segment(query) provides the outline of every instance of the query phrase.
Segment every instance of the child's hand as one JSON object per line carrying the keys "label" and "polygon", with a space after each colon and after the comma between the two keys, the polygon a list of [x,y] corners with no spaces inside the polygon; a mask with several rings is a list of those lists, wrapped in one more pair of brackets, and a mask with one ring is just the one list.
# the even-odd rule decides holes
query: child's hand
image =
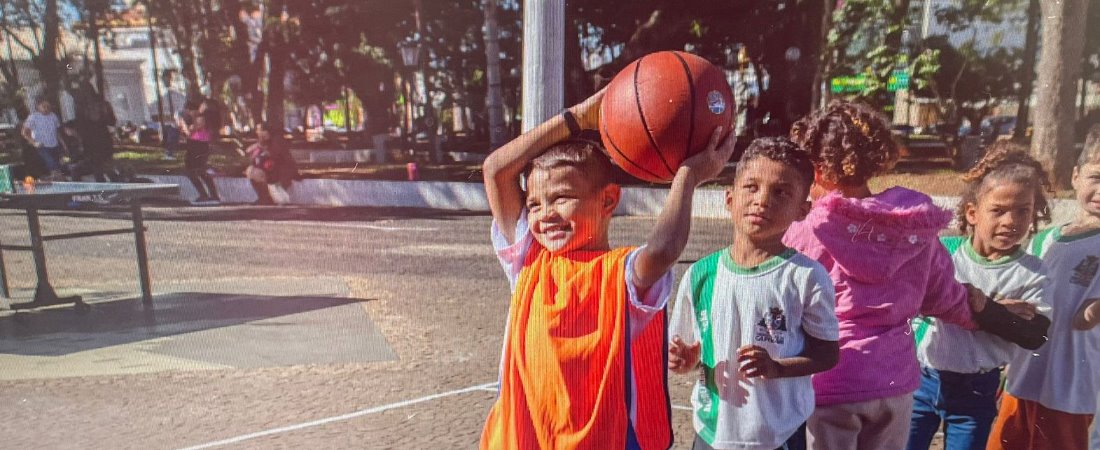
{"label": "child's hand", "polygon": [[1073,327],[1078,330],[1089,330],[1096,326],[1100,325],[1100,298],[1087,299],[1084,304],[1075,316],[1073,320]]}
{"label": "child's hand", "polygon": [[1037,307],[1033,304],[1027,302],[1023,300],[1011,299],[1000,299],[995,302],[1005,306],[1008,311],[1020,317],[1025,320],[1031,320],[1037,315]]}
{"label": "child's hand", "polygon": [[749,378],[762,377],[766,379],[779,378],[780,365],[774,360],[770,356],[766,349],[753,345],[746,345],[738,349],[738,360],[740,367],[740,372]]}
{"label": "child's hand", "polygon": [[698,364],[701,351],[701,344],[697,342],[689,347],[678,335],[673,337],[669,350],[668,361],[670,370],[677,373],[686,373],[692,370]]}
{"label": "child's hand", "polygon": [[582,129],[599,129],[601,104],[607,88],[605,87],[580,103],[569,108],[569,111],[574,115]]}
{"label": "child's hand", "polygon": [[694,185],[697,186],[715,177],[722,171],[734,152],[737,139],[731,131],[721,143],[719,140],[725,127],[720,126],[715,129],[707,146],[703,151],[684,160],[681,166],[690,170],[694,178]]}

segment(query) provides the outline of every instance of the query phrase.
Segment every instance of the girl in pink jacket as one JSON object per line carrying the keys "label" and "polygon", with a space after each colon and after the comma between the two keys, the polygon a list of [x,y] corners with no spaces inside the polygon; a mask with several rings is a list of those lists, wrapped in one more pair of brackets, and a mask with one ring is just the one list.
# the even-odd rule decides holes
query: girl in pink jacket
{"label": "girl in pink jacket", "polygon": [[927,195],[897,186],[876,194],[871,192],[867,180],[890,169],[899,155],[887,125],[871,108],[856,103],[835,102],[794,124],[790,138],[810,152],[815,164],[814,206],[804,221],[793,223],[784,237],[787,245],[820,262],[828,270],[836,288],[841,350],[840,362],[833,370],[813,376],[817,408],[808,422],[811,449],[904,449],[907,440],[914,394],[921,380],[909,321],[917,315],[932,316],[968,329],[982,329],[1015,341],[1010,327],[1014,323],[1034,315],[1020,301],[988,302],[981,292],[956,281],[950,256],[940,243],[937,235],[950,221],[953,214],[934,205]]}

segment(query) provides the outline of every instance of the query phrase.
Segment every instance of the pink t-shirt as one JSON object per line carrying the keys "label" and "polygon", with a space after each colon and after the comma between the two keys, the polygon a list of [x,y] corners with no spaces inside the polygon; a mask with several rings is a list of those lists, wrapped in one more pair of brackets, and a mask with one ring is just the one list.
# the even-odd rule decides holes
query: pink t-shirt
{"label": "pink t-shirt", "polygon": [[210,142],[212,139],[212,134],[210,130],[204,127],[195,127],[192,131],[189,137],[191,141]]}
{"label": "pink t-shirt", "polygon": [[938,233],[950,222],[951,213],[934,205],[928,196],[905,188],[896,187],[864,199],[846,198],[834,192],[817,200],[805,220],[792,224],[784,238],[787,245],[818,261],[828,270],[837,294],[836,312],[839,322],[841,351],[838,366],[813,378],[817,405],[824,406],[887,398],[914,392],[920,384],[920,374],[909,320],[918,315],[932,316],[968,329],[976,329],[967,300],[967,289],[955,280],[952,258],[938,240]]}

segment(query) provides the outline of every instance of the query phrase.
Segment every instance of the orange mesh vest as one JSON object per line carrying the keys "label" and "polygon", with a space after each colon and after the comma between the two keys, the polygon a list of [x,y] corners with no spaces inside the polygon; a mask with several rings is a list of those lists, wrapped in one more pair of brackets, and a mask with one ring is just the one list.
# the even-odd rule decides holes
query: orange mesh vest
{"label": "orange mesh vest", "polygon": [[499,397],[491,410],[481,438],[480,449],[668,449],[672,441],[666,372],[666,312],[658,312],[634,340],[630,342],[625,269],[626,256],[632,249],[624,248],[603,252],[576,252],[555,257],[534,242],[515,285],[502,361]]}

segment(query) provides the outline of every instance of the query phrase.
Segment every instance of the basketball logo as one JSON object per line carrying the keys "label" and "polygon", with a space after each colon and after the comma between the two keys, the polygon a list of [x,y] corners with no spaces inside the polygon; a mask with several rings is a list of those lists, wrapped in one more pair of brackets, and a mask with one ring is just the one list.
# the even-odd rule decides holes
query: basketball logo
{"label": "basketball logo", "polygon": [[713,90],[708,93],[707,98],[707,102],[709,109],[713,114],[720,115],[726,110],[726,104],[724,99],[718,91]]}

